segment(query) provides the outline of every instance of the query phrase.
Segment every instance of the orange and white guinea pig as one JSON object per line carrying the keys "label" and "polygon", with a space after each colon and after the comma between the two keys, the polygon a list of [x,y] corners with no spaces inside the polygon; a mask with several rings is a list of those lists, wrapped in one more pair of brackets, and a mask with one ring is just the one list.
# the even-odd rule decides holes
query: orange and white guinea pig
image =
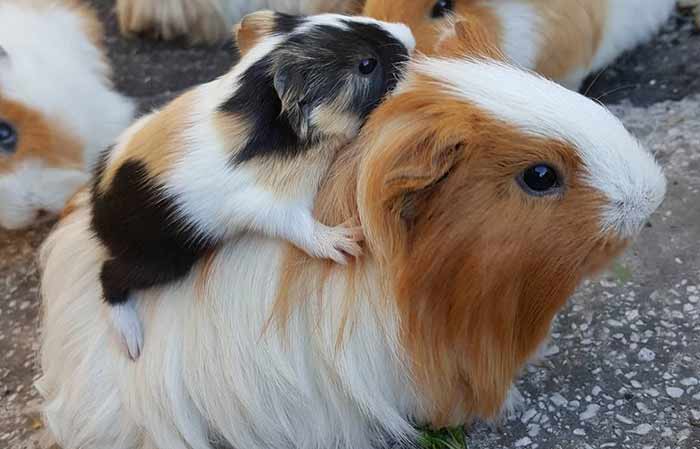
{"label": "orange and white guinea pig", "polygon": [[578,89],[586,75],[603,68],[612,62],[622,53],[650,38],[670,15],[678,0],[385,0],[192,0],[117,0],[119,19],[123,33],[135,33],[149,31],[166,39],[184,35],[194,42],[210,42],[228,38],[230,26],[248,12],[263,8],[295,13],[340,12],[360,11],[364,3],[363,15],[390,22],[402,22],[410,26],[417,40],[417,50],[432,55],[445,23],[452,22],[461,16],[473,17],[488,26],[493,38],[513,63],[538,72],[572,89]]}
{"label": "orange and white guinea pig", "polygon": [[[203,259],[180,283],[146,291],[137,311],[147,325],[149,342],[137,363],[128,363],[112,338],[107,320],[93,318],[103,311],[98,269],[106,254],[90,231],[90,213],[84,193],[41,249],[44,313],[40,389],[47,426],[63,449],[212,449],[212,440],[225,446],[252,449],[373,448],[389,440],[409,441],[416,435],[414,423],[437,426],[463,424],[474,418],[494,418],[507,406],[516,374],[545,341],[553,318],[580,281],[606,265],[636,235],[665,196],[665,177],[651,154],[604,107],[557,84],[492,58],[420,58],[409,64],[407,76],[369,118],[356,143],[340,153],[316,199],[315,216],[327,223],[361,222],[367,241],[366,256],[343,267],[314,259],[284,241],[249,232]],[[469,30],[460,24],[457,35],[469,36]]]}
{"label": "orange and white guinea pig", "polygon": [[93,11],[77,1],[61,0],[5,0],[0,3],[0,227],[11,229],[26,227],[41,218],[58,214],[70,196],[89,180],[89,169],[99,154],[127,125],[132,117],[134,108],[131,102],[113,90],[110,78],[110,69],[102,44],[102,27]]}
{"label": "orange and white guinea pig", "polygon": [[442,32],[444,25],[466,16],[487,26],[492,39],[512,63],[537,72],[576,91],[587,75],[608,65],[624,52],[649,39],[669,17],[677,0],[424,0],[366,0],[362,14],[379,19],[405,23],[410,26],[416,38],[418,51],[434,55],[438,43],[444,36]]}

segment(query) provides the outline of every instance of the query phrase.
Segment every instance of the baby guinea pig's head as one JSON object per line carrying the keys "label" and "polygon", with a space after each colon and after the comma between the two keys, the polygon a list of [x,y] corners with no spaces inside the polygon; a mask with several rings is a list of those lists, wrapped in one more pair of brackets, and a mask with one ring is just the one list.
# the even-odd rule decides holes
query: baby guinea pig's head
{"label": "baby guinea pig's head", "polygon": [[[311,141],[333,138],[349,139],[355,136],[368,115],[397,84],[415,45],[412,33],[406,25],[382,22],[368,18],[326,14],[311,16],[293,16],[261,10],[248,16],[238,25],[236,34],[243,61],[248,57],[265,63],[280,103],[281,113],[287,117],[291,126],[302,141]],[[270,52],[263,56],[266,47]]]}

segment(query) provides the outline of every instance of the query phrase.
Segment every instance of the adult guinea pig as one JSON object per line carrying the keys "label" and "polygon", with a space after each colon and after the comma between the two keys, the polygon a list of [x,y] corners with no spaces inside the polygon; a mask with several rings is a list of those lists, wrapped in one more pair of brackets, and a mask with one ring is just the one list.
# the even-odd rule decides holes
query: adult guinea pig
{"label": "adult guinea pig", "polygon": [[81,197],[44,245],[41,256],[44,311],[40,389],[47,425],[63,449],[210,449],[213,441],[240,448],[381,448],[387,440],[410,441],[416,433],[412,424],[457,425],[475,418],[495,418],[506,405],[516,374],[544,341],[554,316],[581,280],[605,266],[637,233],[665,195],[665,177],[653,158],[604,107],[559,85],[491,58],[422,58],[410,64],[407,77],[371,115],[357,142],[340,154],[316,200],[316,217],[330,224],[360,222],[367,240],[366,256],[344,267],[312,258],[282,241],[248,233],[201,261],[181,283],[147,291],[138,311],[147,325],[149,342],[137,363],[129,363],[111,339],[108,323],[93,317],[105,311],[100,299],[99,267],[106,254],[91,233],[89,208]]}
{"label": "adult guinea pig", "polygon": [[136,34],[147,33],[166,39],[184,36],[193,43],[206,42],[211,43],[229,38],[231,27],[249,13],[264,9],[268,9],[284,13],[299,15],[309,15],[329,12],[344,13],[359,12],[362,0],[166,0],[117,0],[117,12],[121,31],[125,34]]}
{"label": "adult guinea pig", "polygon": [[76,1],[27,0],[7,0],[0,3],[0,227],[13,229],[25,227],[44,217],[56,215],[71,195],[89,179],[88,169],[95,161],[100,150],[107,146],[130,121],[134,110],[131,102],[113,90],[110,78],[110,70],[102,44],[102,27],[93,11]]}
{"label": "adult guinea pig", "polygon": [[436,54],[436,44],[440,41],[444,24],[453,22],[461,16],[469,16],[487,26],[493,40],[508,58],[517,65],[533,70],[572,89],[578,89],[586,76],[609,65],[623,52],[649,39],[668,18],[673,10],[677,0],[595,0],[591,1],[569,0],[366,0],[362,14],[382,20],[405,23],[413,30],[417,43],[417,50],[429,54]]}

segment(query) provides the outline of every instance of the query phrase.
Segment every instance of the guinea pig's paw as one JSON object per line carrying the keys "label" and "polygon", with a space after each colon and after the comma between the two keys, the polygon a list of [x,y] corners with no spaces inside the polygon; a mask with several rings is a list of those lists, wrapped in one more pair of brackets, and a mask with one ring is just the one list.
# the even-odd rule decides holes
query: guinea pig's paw
{"label": "guinea pig's paw", "polygon": [[337,263],[345,265],[348,261],[348,256],[354,257],[358,257],[362,255],[362,249],[359,243],[364,240],[364,235],[360,227],[348,227],[342,226],[330,227],[321,225],[318,229],[314,240],[317,247],[313,250],[314,255],[330,259]]}
{"label": "guinea pig's paw", "polygon": [[144,338],[143,331],[138,313],[131,300],[124,303],[111,306],[110,315],[111,321],[119,341],[126,350],[127,354],[131,360],[135,361],[139,358],[143,347]]}
{"label": "guinea pig's paw", "polygon": [[525,399],[516,386],[512,386],[509,392],[505,402],[503,406],[502,415],[502,419],[507,420],[511,420],[516,418],[520,416],[526,405]]}
{"label": "guinea pig's paw", "polygon": [[217,0],[118,0],[117,7],[120,29],[124,35],[139,34],[147,34],[157,38],[168,40],[184,36],[190,43],[213,43],[229,38],[230,19]]}

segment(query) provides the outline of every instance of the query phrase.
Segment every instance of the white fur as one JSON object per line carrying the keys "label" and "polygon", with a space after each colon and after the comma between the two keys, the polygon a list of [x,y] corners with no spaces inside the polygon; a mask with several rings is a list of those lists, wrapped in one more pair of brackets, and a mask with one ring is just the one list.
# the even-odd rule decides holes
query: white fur
{"label": "white fur", "polygon": [[[61,128],[54,131],[75,137],[83,147],[84,171],[91,167],[100,151],[108,146],[131,120],[134,110],[131,102],[113,90],[107,79],[109,68],[100,50],[88,38],[78,15],[58,2],[49,7],[34,8],[31,4],[18,1],[5,1],[0,4],[0,45],[7,54],[0,62],[0,95],[39,112],[50,123]],[[0,203],[0,221],[20,227],[30,224],[38,209],[57,212],[62,206],[57,199],[64,200],[71,196],[79,186],[77,173],[68,177],[65,169],[48,167],[39,160],[23,162],[14,173],[0,174],[0,184],[6,187],[0,194],[5,200]],[[51,191],[40,189],[51,186]]]}
{"label": "white fur", "polygon": [[607,19],[605,24],[602,42],[591,64],[591,71],[599,70],[611,63],[623,52],[632,48],[650,39],[670,16],[678,0],[608,0]]}
{"label": "white fur", "polygon": [[[48,426],[64,449],[209,449],[211,436],[238,448],[363,449],[382,446],[386,436],[406,441],[416,435],[411,423],[425,419],[426,405],[411,378],[407,357],[400,342],[398,317],[385,276],[369,256],[349,287],[347,273],[335,266],[317,290],[318,271],[307,272],[299,287],[288,294],[301,300],[292,306],[286,329],[271,328],[262,333],[277,295],[285,246],[281,241],[247,233],[228,243],[215,256],[205,283],[196,269],[180,283],[140,293],[138,311],[149,332],[141,359],[132,364],[111,344],[108,321],[94,318],[104,310],[97,272],[106,255],[89,230],[89,210],[85,206],[68,217],[48,239],[41,251],[42,291],[45,312],[42,337],[42,377],[38,382]],[[566,138],[586,146],[581,152],[586,161],[620,170],[618,184],[657,182],[658,171],[638,168],[651,162],[637,145],[628,146],[627,166],[621,164],[618,143],[631,144],[634,140],[623,136],[617,120],[592,102],[559,86],[518,70],[491,63],[431,60],[420,63],[414,68],[435,76],[442,87],[533,133]],[[512,391],[505,409],[518,402],[518,392]],[[580,127],[572,126],[578,114],[585,114]],[[591,126],[597,126],[601,136],[591,135]],[[631,175],[649,177],[636,181]],[[534,117],[528,122],[528,107]],[[342,331],[342,345],[336,346]]]}
{"label": "white fur", "polygon": [[442,82],[442,88],[460,96],[525,132],[540,136],[566,141],[576,148],[587,170],[587,182],[606,196],[609,202],[601,219],[602,232],[613,230],[625,238],[635,234],[652,211],[656,209],[665,195],[666,181],[661,169],[654,159],[611,113],[601,105],[545,79],[496,62],[486,63],[468,60],[460,61],[426,59],[417,63],[417,70],[427,73]]}
{"label": "white fur", "polygon": [[544,21],[538,14],[534,6],[526,2],[518,1],[499,1],[494,4],[494,9],[500,20],[503,33],[501,50],[509,59],[512,63],[526,69],[532,69],[536,67],[541,40],[540,30]]}
{"label": "white fur", "polygon": [[112,306],[109,311],[111,322],[114,328],[118,330],[117,337],[121,340],[120,343],[126,347],[129,357],[133,360],[138,359],[142,351],[144,338],[141,322],[133,300],[130,300],[122,304],[117,304]]}
{"label": "white fur", "polygon": [[39,211],[43,211],[48,214],[55,215],[59,214],[69,197],[89,180],[88,172],[71,169],[64,169],[47,167],[43,161],[36,159],[24,160],[15,166],[12,172],[0,176],[0,226],[7,229],[17,229],[25,227],[33,223],[40,218]]}
{"label": "white fur", "polygon": [[100,299],[97,268],[105,256],[88,231],[89,214],[83,209],[47,241],[41,256],[45,274],[42,291],[47,304],[42,359],[44,375],[37,385],[46,399],[44,410],[51,430],[64,449],[143,448],[138,439],[143,435],[160,448],[208,448],[208,428],[235,447],[258,448],[375,448],[386,434],[408,439],[415,434],[407,419],[417,415],[419,406],[398,347],[396,322],[382,312],[382,282],[373,268],[363,275],[341,351],[335,349],[343,308],[339,302],[345,290],[345,277],[335,270],[321,300],[309,300],[295,310],[283,335],[273,329],[263,336],[262,332],[275,298],[283,243],[250,235],[228,245],[217,258],[203,297],[195,291],[196,273],[182,283],[144,293],[139,303],[141,316],[147,323],[148,339],[138,363],[130,363],[114,348],[106,320],[94,320],[104,306]]}

